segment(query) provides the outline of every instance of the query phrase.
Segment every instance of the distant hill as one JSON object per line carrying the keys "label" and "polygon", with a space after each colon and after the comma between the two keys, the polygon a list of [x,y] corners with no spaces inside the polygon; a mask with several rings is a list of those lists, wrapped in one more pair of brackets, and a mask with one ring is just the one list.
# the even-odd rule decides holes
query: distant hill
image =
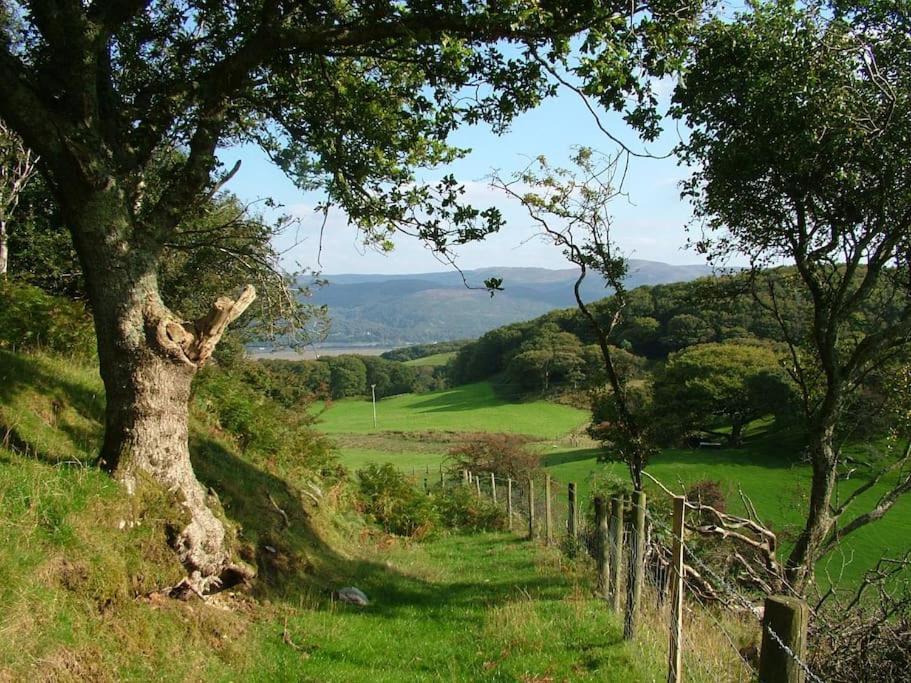
{"label": "distant hill", "polygon": [[[345,274],[323,276],[331,283],[315,291],[312,303],[328,305],[333,324],[328,342],[338,344],[372,344],[393,346],[414,343],[473,338],[499,326],[536,317],[552,309],[574,305],[572,289],[577,276],[575,269],[557,270],[526,268],[492,267],[464,272],[469,285],[482,289],[467,289],[459,273],[454,271],[395,275]],[[691,280],[711,273],[710,267],[703,265],[673,265],[652,261],[632,260],[627,283],[629,287]],[[602,298],[608,294],[600,280],[590,276],[584,283],[583,292],[585,299],[591,301]],[[504,290],[491,297],[483,288],[484,280],[491,277],[502,277]]]}

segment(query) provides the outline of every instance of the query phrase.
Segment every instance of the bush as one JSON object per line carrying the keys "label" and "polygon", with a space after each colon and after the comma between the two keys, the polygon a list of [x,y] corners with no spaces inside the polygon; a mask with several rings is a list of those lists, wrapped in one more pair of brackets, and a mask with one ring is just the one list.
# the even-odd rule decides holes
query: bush
{"label": "bush", "polygon": [[727,503],[725,493],[720,482],[708,480],[704,480],[695,483],[686,490],[685,496],[689,501],[696,502],[709,506],[723,513],[727,511]]}
{"label": "bush", "polygon": [[441,491],[436,497],[435,503],[440,522],[444,527],[464,531],[489,531],[506,530],[508,523],[505,510],[486,499],[479,497],[467,487],[463,485]]}
{"label": "bush", "polygon": [[0,347],[15,350],[32,350],[43,349],[59,353],[89,358],[95,354],[95,337],[91,318],[81,303],[50,295],[33,286],[10,280],[0,278]]}
{"label": "bush", "polygon": [[402,472],[389,463],[371,465],[357,471],[360,498],[366,513],[388,533],[404,536],[419,538],[426,537],[438,524],[437,514],[430,497],[417,491]]}
{"label": "bush", "polygon": [[477,473],[483,472],[487,473],[492,472],[499,476],[512,478],[518,480],[524,480],[533,475],[540,465],[540,457],[524,447],[527,441],[519,436],[507,434],[475,434],[467,437],[465,442],[450,450],[449,454],[455,462],[454,468],[460,471],[465,469]]}

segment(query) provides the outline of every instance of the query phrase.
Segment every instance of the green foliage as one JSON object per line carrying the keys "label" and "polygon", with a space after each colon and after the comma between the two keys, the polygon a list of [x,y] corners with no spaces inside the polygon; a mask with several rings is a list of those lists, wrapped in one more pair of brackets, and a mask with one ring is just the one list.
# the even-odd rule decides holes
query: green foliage
{"label": "green foliage", "polygon": [[235,438],[242,451],[252,459],[265,459],[299,476],[304,472],[310,472],[331,481],[341,476],[329,441],[314,430],[314,420],[308,411],[287,409],[276,403],[257,386],[265,382],[257,376],[263,372],[256,362],[244,361],[243,368],[233,368],[229,371],[218,367],[207,367],[198,377],[194,385],[194,405],[205,415],[214,419],[219,427]]}
{"label": "green foliage", "polygon": [[502,506],[494,505],[488,498],[480,497],[467,486],[454,486],[435,493],[433,500],[441,525],[446,528],[466,532],[501,531],[506,529],[508,522],[505,511]]}
{"label": "green foliage", "polygon": [[390,464],[386,463],[381,465],[371,464],[356,473],[361,504],[366,514],[383,528],[386,532],[402,536],[422,538],[430,534],[440,523],[431,498],[417,490],[401,471]]}
{"label": "green foliage", "polygon": [[333,399],[343,398],[349,396],[365,396],[368,390],[366,365],[360,356],[338,356],[329,361],[330,375],[330,392]]}
{"label": "green foliage", "polygon": [[693,346],[670,357],[654,383],[654,400],[665,417],[662,421],[668,435],[685,435],[694,431],[710,429],[714,426],[730,424],[732,445],[740,445],[743,427],[748,423],[769,413],[786,413],[796,409],[793,399],[793,388],[781,365],[781,356],[770,347],[762,344],[718,343]]}
{"label": "green foliage", "polygon": [[82,304],[46,294],[38,288],[10,279],[0,278],[0,348],[23,350],[42,349],[89,359],[95,353],[94,332],[90,317]]}

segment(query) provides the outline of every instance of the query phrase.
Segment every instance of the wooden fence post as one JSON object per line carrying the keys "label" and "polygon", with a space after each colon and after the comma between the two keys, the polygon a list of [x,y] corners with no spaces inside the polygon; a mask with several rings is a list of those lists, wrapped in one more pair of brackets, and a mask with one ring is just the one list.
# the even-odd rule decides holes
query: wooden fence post
{"label": "wooden fence post", "polygon": [[463,483],[466,487],[470,484],[470,480],[469,473],[467,469],[463,469],[462,472]]}
{"label": "wooden fence post", "polygon": [[607,508],[605,499],[601,496],[596,496],[594,500],[596,532],[596,540],[597,586],[597,594],[605,599],[609,596],[609,540]]}
{"label": "wooden fence post", "polygon": [[491,471],[490,476],[492,495],[492,500],[495,506],[497,502],[496,482],[495,478],[495,474]]}
{"label": "wooden fence post", "polygon": [[673,503],[673,536],[671,566],[672,594],[668,668],[668,683],[680,683],[681,679],[682,655],[682,636],[684,573],[684,530],[686,501],[685,497],[675,497]]}
{"label": "wooden fence post", "polygon": [[529,539],[533,540],[535,536],[535,517],[534,494],[534,487],[533,480],[529,477],[528,484],[528,519]]}
{"label": "wooden fence post", "polygon": [[619,612],[621,607],[621,581],[623,534],[624,522],[624,501],[622,497],[616,497],[611,500],[610,539],[609,576],[609,588],[612,607],[615,612]]}
{"label": "wooden fence post", "polygon": [[646,496],[644,491],[634,491],[633,498],[632,523],[630,531],[628,580],[627,591],[627,602],[624,629],[624,637],[628,640],[633,639],[636,634],[644,571]]}
{"label": "wooden fence post", "polygon": [[551,483],[551,478],[549,474],[545,474],[545,487],[544,491],[545,501],[545,540],[548,545],[552,544],[553,540],[552,512],[551,501],[551,492],[552,488]]}
{"label": "wooden fence post", "polygon": [[568,484],[568,534],[571,539],[576,539],[578,535],[578,531],[576,497],[576,485],[573,481]]}
{"label": "wooden fence post", "polygon": [[[786,596],[770,596],[766,598],[762,627],[762,638],[759,667],[759,680],[770,683],[805,683],[805,670],[798,662],[794,655],[802,661],[806,660],[806,646],[809,611],[806,603],[799,599]],[[777,635],[777,640],[772,634]]]}
{"label": "wooden fence post", "polygon": [[482,494],[481,492],[480,477],[479,475],[475,475],[474,477],[476,489],[477,496],[480,498]]}
{"label": "wooden fence post", "polygon": [[440,481],[441,488],[444,488],[445,484],[444,476],[444,472],[442,462],[439,464]]}
{"label": "wooden fence post", "polygon": [[511,478],[507,478],[507,506],[508,528],[511,532],[513,528],[513,509],[512,486],[512,482]]}

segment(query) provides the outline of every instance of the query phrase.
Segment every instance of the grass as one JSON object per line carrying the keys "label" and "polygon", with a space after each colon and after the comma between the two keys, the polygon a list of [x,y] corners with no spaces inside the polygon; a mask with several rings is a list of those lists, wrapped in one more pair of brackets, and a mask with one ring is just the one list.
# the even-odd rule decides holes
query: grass
{"label": "grass", "polygon": [[387,431],[445,431],[468,432],[487,431],[523,434],[539,438],[554,438],[578,428],[587,421],[587,413],[578,409],[541,400],[517,403],[498,396],[490,382],[481,382],[429,394],[408,394],[387,398],[377,402],[377,428],[374,428],[372,402],[356,399],[345,399],[331,404],[322,414],[318,428],[328,434],[363,434]]}
{"label": "grass", "polygon": [[[681,491],[695,482],[709,480],[721,482],[731,512],[743,514],[745,510],[737,490],[742,489],[752,502],[763,521],[778,533],[783,546],[779,556],[785,557],[793,539],[802,526],[811,476],[810,466],[795,461],[794,453],[799,452],[799,445],[785,435],[769,433],[753,435],[741,449],[702,450],[698,449],[666,449],[652,460],[646,470],[671,489]],[[818,567],[818,578],[824,586],[830,581],[825,572],[842,585],[854,585],[881,555],[899,556],[911,547],[907,532],[911,525],[911,499],[906,497],[898,501],[886,518],[861,530],[844,541],[842,548],[821,561]],[[552,450],[544,458],[544,463],[555,479],[564,483],[576,482],[581,500],[589,501],[592,472],[607,471],[624,480],[628,478],[626,466],[620,463],[597,464],[598,448]],[[871,507],[878,495],[886,490],[888,484],[881,484],[859,498],[854,509],[862,511]],[[840,484],[841,497],[848,495],[862,481],[857,479]]]}
{"label": "grass", "polygon": [[405,365],[416,367],[436,367],[446,365],[456,354],[456,352],[444,352],[409,360],[404,362]]}
{"label": "grass", "polygon": [[[435,681],[660,680],[662,663],[643,659],[633,645],[621,641],[621,624],[592,597],[585,579],[563,569],[559,559],[508,534],[442,536],[422,544],[405,543],[369,529],[346,502],[345,487],[323,483],[319,505],[307,503],[298,480],[269,458],[250,457],[198,404],[192,418],[191,450],[198,477],[218,495],[240,556],[257,566],[259,576],[249,590],[221,593],[209,603],[171,601],[159,592],[184,574],[167,542],[168,528],[182,523],[180,506],[166,493],[141,488],[134,499],[90,463],[99,446],[103,402],[97,369],[44,354],[20,355],[0,351],[0,438],[0,515],[0,680],[164,680]],[[330,588],[356,584],[370,595],[372,606],[361,610],[332,602]],[[433,447],[412,439],[413,458]]]}
{"label": "grass", "polygon": [[[452,444],[439,434],[425,434],[426,429],[458,429],[467,432],[498,431],[522,433],[535,437],[544,463],[558,482],[576,482],[581,500],[588,501],[592,472],[610,472],[623,481],[629,479],[625,466],[619,463],[597,464],[598,449],[593,441],[581,446],[570,446],[566,435],[577,432],[588,416],[584,411],[539,401],[512,403],[498,396],[490,384],[481,383],[421,396],[409,395],[388,399],[378,404],[379,433],[372,433],[372,412],[368,402],[343,401],[333,405],[324,415],[324,422],[317,427],[333,434],[340,444],[340,460],[353,469],[370,462],[391,462],[405,470],[437,467]],[[804,518],[811,473],[809,467],[800,461],[801,443],[793,434],[771,431],[769,421],[757,421],[746,432],[746,445],[739,449],[666,449],[654,458],[647,471],[676,491],[706,479],[721,482],[732,512],[745,512],[737,490],[741,489],[749,496],[764,522],[779,532],[784,557]],[[885,519],[858,532],[818,566],[818,578],[824,586],[832,579],[845,585],[855,584],[880,555],[899,556],[911,547],[906,531],[911,525],[911,498],[901,499]],[[854,506],[858,510],[866,510],[885,489],[886,482],[863,495]],[[847,495],[861,480],[841,483],[841,497]]]}

